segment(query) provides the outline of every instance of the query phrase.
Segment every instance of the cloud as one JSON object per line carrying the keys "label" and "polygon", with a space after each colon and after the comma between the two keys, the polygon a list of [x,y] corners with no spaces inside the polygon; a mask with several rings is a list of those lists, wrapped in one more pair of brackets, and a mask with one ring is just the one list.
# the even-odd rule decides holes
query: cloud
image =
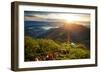
{"label": "cloud", "polygon": [[26,12],[24,15],[24,20],[27,21],[46,21],[50,22],[53,21],[51,22],[64,21],[71,20],[71,19],[75,20],[79,22],[90,22],[90,15],[88,14],[80,14],[76,13],[78,14],[74,13],[58,13],[60,12],[57,13],[53,12],[55,13],[51,12],[52,13],[48,12]]}

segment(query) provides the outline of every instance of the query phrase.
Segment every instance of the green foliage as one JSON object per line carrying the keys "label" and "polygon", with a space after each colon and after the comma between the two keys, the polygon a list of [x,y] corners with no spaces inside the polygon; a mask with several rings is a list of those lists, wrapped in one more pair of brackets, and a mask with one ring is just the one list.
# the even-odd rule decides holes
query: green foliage
{"label": "green foliage", "polygon": [[45,51],[55,51],[59,49],[59,45],[52,40],[48,39],[38,39],[38,41],[40,48],[44,50]]}
{"label": "green foliage", "polygon": [[34,39],[30,37],[25,37],[25,48],[31,48],[32,49],[39,48],[38,42]]}
{"label": "green foliage", "polygon": [[84,50],[80,48],[75,48],[70,50],[70,54],[68,56],[69,58],[74,59],[82,59],[90,57],[89,56],[89,51],[88,50]]}
{"label": "green foliage", "polygon": [[59,60],[74,59],[82,59],[89,58],[90,56],[90,50],[87,48],[82,44],[69,44],[65,42],[61,43],[63,42],[59,43],[61,42],[58,43],[53,40],[49,39],[37,39],[29,37],[25,37],[25,61],[35,61],[36,59],[41,60],[48,60],[46,59],[47,57],[47,56],[52,58],[49,59],[54,60]]}

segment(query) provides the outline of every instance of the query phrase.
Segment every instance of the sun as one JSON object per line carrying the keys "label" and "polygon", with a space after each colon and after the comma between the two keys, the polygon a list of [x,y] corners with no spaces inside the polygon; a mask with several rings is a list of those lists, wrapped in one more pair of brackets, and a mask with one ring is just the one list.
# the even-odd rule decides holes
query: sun
{"label": "sun", "polygon": [[77,18],[76,17],[72,15],[68,15],[66,18],[66,21],[69,23],[75,22]]}
{"label": "sun", "polygon": [[79,17],[74,15],[67,15],[65,19],[67,23],[76,23],[79,19]]}
{"label": "sun", "polygon": [[64,19],[65,22],[68,23],[75,23],[79,21],[80,21],[81,17],[80,19],[80,16],[73,14],[63,14],[59,16],[59,18]]}

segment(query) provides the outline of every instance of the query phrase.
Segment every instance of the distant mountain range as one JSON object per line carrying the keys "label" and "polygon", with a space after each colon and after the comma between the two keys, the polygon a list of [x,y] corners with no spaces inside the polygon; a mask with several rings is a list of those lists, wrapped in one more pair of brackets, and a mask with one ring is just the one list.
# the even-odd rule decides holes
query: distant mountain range
{"label": "distant mountain range", "polygon": [[[25,22],[25,36],[30,36],[36,38],[46,38],[56,40],[63,42],[66,42],[69,34],[70,38],[70,41],[73,42],[78,42],[83,43],[88,47],[90,46],[89,42],[90,44],[90,28],[86,27],[82,25],[73,23],[71,24],[57,23],[59,22],[55,23],[51,22],[50,23],[42,22],[34,22],[34,25],[32,22],[28,23],[30,22]],[[48,26],[54,26],[52,27],[58,26],[59,25],[59,27],[57,28],[52,28],[48,30],[46,30],[40,27],[45,26],[45,27]],[[63,24],[64,25],[61,25],[59,24]]]}

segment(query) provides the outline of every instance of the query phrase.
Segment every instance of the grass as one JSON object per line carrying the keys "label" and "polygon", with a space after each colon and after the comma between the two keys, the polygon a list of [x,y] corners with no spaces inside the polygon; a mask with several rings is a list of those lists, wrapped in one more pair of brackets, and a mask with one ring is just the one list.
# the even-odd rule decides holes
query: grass
{"label": "grass", "polygon": [[70,43],[70,44],[66,42],[57,43],[57,40],[56,42],[50,39],[36,39],[29,37],[25,37],[25,61],[34,61],[41,60],[39,61],[52,60],[63,60],[78,59],[83,59],[90,58],[90,52],[89,48],[87,48],[84,44],[80,43],[79,44],[75,43]]}

